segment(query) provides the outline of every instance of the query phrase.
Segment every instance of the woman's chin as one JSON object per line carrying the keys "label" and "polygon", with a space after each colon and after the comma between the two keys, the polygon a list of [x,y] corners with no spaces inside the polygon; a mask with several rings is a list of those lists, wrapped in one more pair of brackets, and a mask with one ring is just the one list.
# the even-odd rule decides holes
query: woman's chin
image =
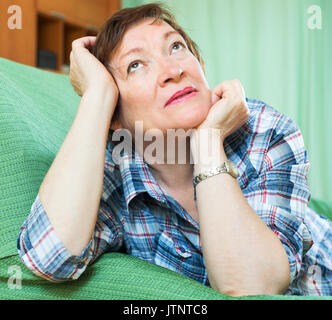
{"label": "woman's chin", "polygon": [[202,123],[203,123],[207,116],[210,109],[206,108],[198,107],[199,108],[194,108],[178,116],[177,122],[180,129],[181,128],[185,130],[190,130],[188,129],[196,128]]}

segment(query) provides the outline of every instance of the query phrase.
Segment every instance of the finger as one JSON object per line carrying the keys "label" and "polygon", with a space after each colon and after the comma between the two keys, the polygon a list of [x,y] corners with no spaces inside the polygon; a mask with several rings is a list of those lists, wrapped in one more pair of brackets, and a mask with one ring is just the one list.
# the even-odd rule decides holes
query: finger
{"label": "finger", "polygon": [[211,104],[213,105],[217,103],[220,99],[220,97],[212,92],[211,96],[212,96],[211,100]]}
{"label": "finger", "polygon": [[72,44],[72,49],[83,48],[93,47],[96,41],[96,37],[94,36],[88,36],[80,38],[79,38],[73,41]]}
{"label": "finger", "polygon": [[235,86],[237,89],[239,94],[245,98],[246,96],[245,91],[241,82],[237,79],[233,80],[234,87]]}
{"label": "finger", "polygon": [[212,91],[212,95],[214,100],[217,99],[228,98],[226,97],[234,96],[236,93],[237,89],[234,84],[233,81],[225,81],[215,87]]}
{"label": "finger", "polygon": [[230,91],[234,91],[235,87],[236,89],[234,82],[232,81],[227,81],[229,80],[225,81],[224,81],[218,85],[212,90],[214,94],[222,98],[225,92]]}

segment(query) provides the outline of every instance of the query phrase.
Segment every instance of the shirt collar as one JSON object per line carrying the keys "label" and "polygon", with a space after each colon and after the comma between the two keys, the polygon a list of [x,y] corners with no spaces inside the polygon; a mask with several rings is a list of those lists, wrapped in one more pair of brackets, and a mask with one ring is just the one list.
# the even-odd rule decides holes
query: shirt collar
{"label": "shirt collar", "polygon": [[129,203],[138,195],[146,192],[153,198],[160,202],[167,203],[166,192],[160,185],[156,180],[152,174],[150,169],[147,164],[144,160],[142,156],[137,153],[133,147],[130,152],[124,150],[120,155],[112,154],[115,146],[114,142],[109,142],[109,150],[112,155],[112,159],[118,167],[122,178],[122,182],[125,200],[127,205],[127,209],[129,209]]}
{"label": "shirt collar", "polygon": [[224,145],[224,149],[227,156],[230,161],[235,152],[237,151],[239,147],[243,146],[244,140],[248,137],[248,133],[249,135],[251,130],[250,128],[251,124],[251,118],[249,118],[244,125],[237,130],[232,134],[225,139]]}

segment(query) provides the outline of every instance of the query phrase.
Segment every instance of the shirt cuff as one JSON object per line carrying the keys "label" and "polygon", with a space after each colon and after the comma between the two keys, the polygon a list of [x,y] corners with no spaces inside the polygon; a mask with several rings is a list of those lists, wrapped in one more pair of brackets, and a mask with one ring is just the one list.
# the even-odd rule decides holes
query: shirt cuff
{"label": "shirt cuff", "polygon": [[285,249],[288,259],[291,277],[291,283],[299,276],[302,264],[302,256],[310,247],[312,245],[313,241],[307,228],[303,221],[299,216],[301,212],[290,212],[279,207],[275,206],[259,201],[259,197],[247,200],[251,206],[264,222],[276,235]]}
{"label": "shirt cuff", "polygon": [[73,279],[77,279],[82,274],[93,257],[93,239],[91,239],[78,256],[72,254],[67,250],[55,231],[42,205],[38,194],[35,201],[32,206],[30,215],[26,220],[21,229],[18,241],[18,248],[19,254],[23,262],[32,272],[49,280],[54,281],[61,281]]}

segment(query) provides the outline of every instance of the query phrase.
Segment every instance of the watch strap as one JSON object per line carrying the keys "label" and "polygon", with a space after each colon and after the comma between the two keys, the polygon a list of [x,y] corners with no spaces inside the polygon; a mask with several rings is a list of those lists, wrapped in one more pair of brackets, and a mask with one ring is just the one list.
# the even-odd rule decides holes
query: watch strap
{"label": "watch strap", "polygon": [[229,160],[224,162],[219,166],[215,167],[214,167],[197,175],[193,178],[193,186],[196,187],[199,182],[203,181],[208,178],[222,173],[228,173],[232,175],[235,179],[238,175],[238,173],[234,174],[232,174],[231,166],[231,162]]}

